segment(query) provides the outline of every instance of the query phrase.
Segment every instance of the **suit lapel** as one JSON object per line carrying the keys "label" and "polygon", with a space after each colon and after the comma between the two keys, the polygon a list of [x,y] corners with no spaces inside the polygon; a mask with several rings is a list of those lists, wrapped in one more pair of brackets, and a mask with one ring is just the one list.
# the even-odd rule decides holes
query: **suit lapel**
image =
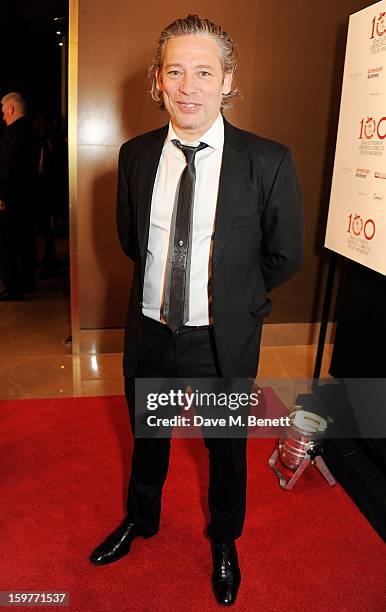
{"label": "suit lapel", "polygon": [[215,228],[215,232],[213,252],[212,270],[214,270],[226,241],[227,236],[231,226],[232,220],[237,209],[238,203],[238,197],[247,166],[248,157],[242,154],[243,138],[241,133],[224,119],[224,145],[221,170],[220,175]]}
{"label": "suit lapel", "polygon": [[137,200],[137,231],[138,241],[143,269],[146,258],[146,251],[148,240],[152,196],[155,179],[164,142],[169,127],[165,126],[156,132],[154,140],[140,155],[139,166]]}

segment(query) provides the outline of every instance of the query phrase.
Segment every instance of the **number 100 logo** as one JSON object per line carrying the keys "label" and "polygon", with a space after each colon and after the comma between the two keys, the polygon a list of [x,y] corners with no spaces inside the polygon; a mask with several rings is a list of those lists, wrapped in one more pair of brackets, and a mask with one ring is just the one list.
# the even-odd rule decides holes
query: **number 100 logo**
{"label": "number 100 logo", "polygon": [[352,213],[348,215],[349,222],[347,232],[356,236],[364,236],[368,241],[372,240],[375,234],[375,222],[371,219],[367,219],[365,222],[360,215],[357,214],[353,215]]}

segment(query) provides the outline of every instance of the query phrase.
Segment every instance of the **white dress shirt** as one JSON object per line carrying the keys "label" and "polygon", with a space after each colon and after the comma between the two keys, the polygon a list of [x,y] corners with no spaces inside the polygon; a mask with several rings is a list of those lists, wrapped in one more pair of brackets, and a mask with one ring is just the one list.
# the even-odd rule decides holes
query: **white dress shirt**
{"label": "white dress shirt", "polygon": [[[216,120],[206,133],[196,142],[180,142],[193,146],[198,146],[199,142],[204,142],[209,146],[195,154],[196,177],[194,198],[189,298],[189,319],[186,325],[197,326],[212,323],[210,308],[211,297],[210,292],[210,268],[211,248],[213,239],[215,218],[224,139],[224,123],[220,113]],[[149,236],[144,281],[143,304],[143,315],[162,322],[162,306],[167,258],[173,209],[177,199],[177,189],[180,177],[186,165],[185,154],[170,141],[178,138],[170,122],[169,129],[160,158],[152,196]]]}

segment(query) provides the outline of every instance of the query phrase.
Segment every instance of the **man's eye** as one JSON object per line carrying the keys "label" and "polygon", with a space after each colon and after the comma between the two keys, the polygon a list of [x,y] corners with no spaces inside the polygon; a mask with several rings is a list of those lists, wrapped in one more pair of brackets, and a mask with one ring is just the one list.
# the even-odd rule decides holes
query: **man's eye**
{"label": "man's eye", "polygon": [[178,76],[180,75],[180,71],[178,70],[171,70],[167,72],[168,76]]}
{"label": "man's eye", "polygon": [[200,77],[207,77],[212,75],[207,71],[201,71],[198,73]]}

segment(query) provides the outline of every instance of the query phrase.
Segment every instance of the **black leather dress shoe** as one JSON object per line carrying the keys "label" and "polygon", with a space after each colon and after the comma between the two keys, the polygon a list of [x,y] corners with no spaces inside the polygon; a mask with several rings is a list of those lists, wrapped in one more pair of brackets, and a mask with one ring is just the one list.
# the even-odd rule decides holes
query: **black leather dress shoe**
{"label": "black leather dress shoe", "polygon": [[129,553],[132,542],[135,538],[141,536],[145,538],[145,539],[151,537],[157,533],[158,529],[146,530],[131,522],[126,518],[90,555],[90,561],[96,565],[103,565],[115,562]]}
{"label": "black leather dress shoe", "polygon": [[212,583],[214,594],[218,603],[224,605],[231,605],[235,602],[240,584],[241,576],[238,561],[237,551],[235,543],[227,544],[216,544],[212,543],[213,566]]}

